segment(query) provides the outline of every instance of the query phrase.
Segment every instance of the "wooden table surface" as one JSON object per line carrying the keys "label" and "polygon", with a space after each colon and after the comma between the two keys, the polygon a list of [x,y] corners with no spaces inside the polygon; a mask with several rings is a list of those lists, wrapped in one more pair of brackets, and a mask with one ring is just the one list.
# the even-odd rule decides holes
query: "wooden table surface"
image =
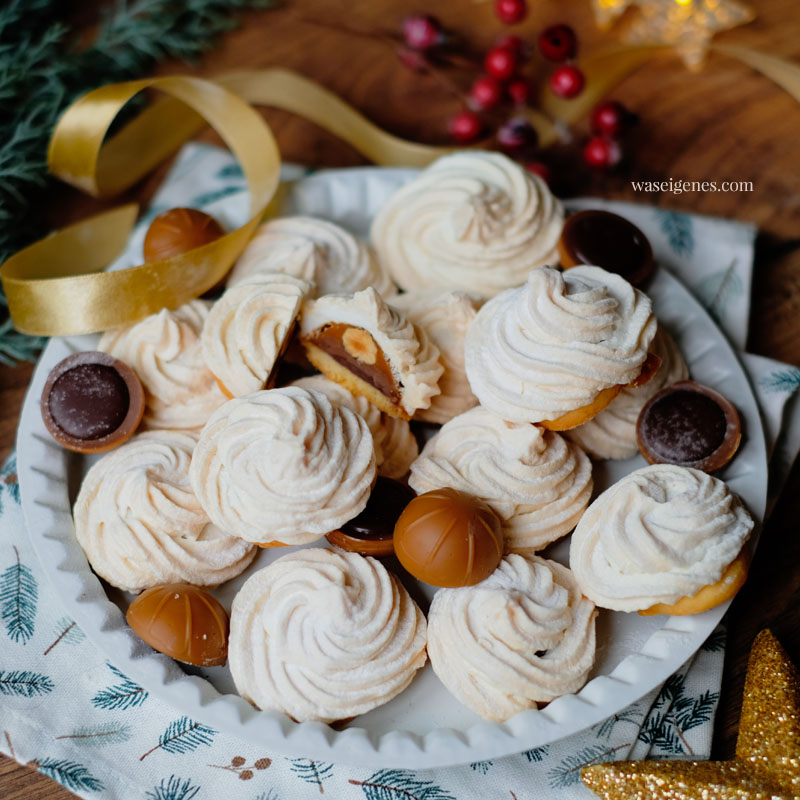
{"label": "wooden table surface", "polygon": [[[800,106],[786,93],[738,63],[715,54],[701,73],[688,73],[674,56],[651,61],[623,82],[613,94],[641,116],[625,166],[614,174],[593,174],[581,165],[575,144],[557,154],[562,185],[570,194],[587,193],[755,222],[761,230],[754,278],[749,350],[800,365],[800,194],[798,190]],[[290,0],[277,10],[246,13],[242,27],[230,33],[192,70],[181,64],[161,64],[158,73],[185,72],[208,76],[232,68],[276,66],[291,67],[331,88],[383,128],[406,138],[435,143],[447,142],[446,123],[460,103],[432,77],[413,74],[400,65],[392,48],[382,39],[355,36],[311,21],[342,21],[366,30],[390,27],[421,6],[398,0]],[[749,648],[757,631],[769,625],[800,664],[800,536],[796,533],[800,509],[800,470],[795,467],[786,490],[763,533],[748,582],[728,613],[729,635],[721,703],[717,718],[713,757],[728,758],[734,751],[744,674]],[[318,166],[348,166],[366,163],[358,153],[316,127],[284,112],[264,111],[286,159]],[[742,44],[800,61],[800,23],[795,0],[759,0],[757,20],[749,26],[719,36],[719,42]],[[527,21],[512,31],[532,38],[545,24],[566,21],[578,31],[584,53],[606,40],[594,29],[587,0],[537,0]],[[438,0],[435,11],[444,23],[482,49],[504,30],[493,14],[490,3],[478,0]],[[73,795],[31,769],[0,756],[0,798],[7,800],[59,800]],[[17,417],[32,367],[25,365],[0,368],[0,459],[13,447]],[[748,193],[635,194],[630,179],[751,180],[755,188]],[[56,225],[94,210],[99,205],[66,188],[55,193],[47,211]],[[146,200],[164,170],[129,194]],[[455,77],[467,88],[468,75]],[[90,25],[91,14],[80,12]]]}

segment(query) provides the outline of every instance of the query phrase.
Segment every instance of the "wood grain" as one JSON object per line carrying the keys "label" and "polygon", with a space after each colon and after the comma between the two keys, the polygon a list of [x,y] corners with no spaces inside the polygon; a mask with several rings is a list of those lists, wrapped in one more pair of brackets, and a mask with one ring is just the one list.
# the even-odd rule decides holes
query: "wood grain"
{"label": "wood grain", "polygon": [[[652,60],[623,82],[613,94],[642,117],[622,169],[611,175],[592,173],[578,159],[585,123],[576,127],[576,139],[548,155],[558,175],[558,188],[563,195],[588,193],[755,222],[761,230],[754,281],[749,343],[751,351],[800,365],[800,254],[797,132],[800,108],[786,93],[737,62],[714,54],[703,72],[689,74],[673,56]],[[380,29],[393,26],[410,10],[406,0],[293,0],[277,10],[247,13],[243,27],[225,36],[218,47],[191,70],[182,64],[162,64],[157,73],[186,72],[205,76],[236,68],[280,65],[297,70],[332,89],[382,127],[401,136],[431,143],[445,143],[447,121],[461,102],[430,77],[413,74],[400,65],[393,50],[384,40],[358,37],[311,22],[345,20],[356,27]],[[786,491],[762,537],[749,580],[729,614],[730,637],[713,756],[723,759],[733,754],[747,653],[757,631],[769,624],[800,664],[800,576],[795,567],[800,559],[796,522],[800,513],[800,470],[795,468]],[[265,109],[263,113],[276,134],[284,158],[317,166],[346,166],[366,163],[356,151],[311,124],[286,113]],[[755,47],[780,56],[800,58],[800,25],[795,0],[763,0],[757,4],[759,17],[751,26],[719,36],[718,41]],[[532,38],[545,24],[565,20],[577,29],[585,52],[606,41],[593,27],[586,0],[542,0],[532,4],[531,17],[513,31]],[[487,1],[439,0],[435,11],[445,24],[482,49],[502,31]],[[0,796],[6,800],[59,800],[72,795],[28,768],[0,758]],[[32,368],[0,368],[0,452],[4,456],[13,445],[17,415]],[[637,195],[630,180],[667,179],[753,181],[753,192]],[[56,225],[80,217],[102,206],[66,187],[54,191],[43,210]],[[163,168],[129,194],[145,202],[163,175]],[[464,91],[469,87],[470,73],[454,76]]]}

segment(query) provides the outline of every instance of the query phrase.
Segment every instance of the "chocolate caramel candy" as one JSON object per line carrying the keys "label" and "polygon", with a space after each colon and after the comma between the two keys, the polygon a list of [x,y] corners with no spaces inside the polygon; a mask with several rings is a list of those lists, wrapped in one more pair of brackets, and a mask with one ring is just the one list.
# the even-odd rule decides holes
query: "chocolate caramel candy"
{"label": "chocolate caramel candy", "polygon": [[204,212],[190,208],[174,208],[157,215],[151,223],[145,236],[143,251],[144,259],[147,263],[173,257],[210,243],[224,235],[224,230],[214,218]]}
{"label": "chocolate caramel candy", "polygon": [[202,588],[186,583],[161,584],[147,589],[137,596],[127,609],[126,620],[137,635],[154,649],[179,661],[203,667],[224,665],[227,658],[229,619],[226,610],[215,598]]}
{"label": "chocolate caramel candy", "polygon": [[649,463],[667,463],[694,468],[710,473],[720,469],[732,459],[740,444],[742,432],[739,414],[729,400],[716,391],[694,381],[688,380],[675,383],[663,389],[649,400],[640,413],[636,425],[637,442],[642,454]]}
{"label": "chocolate caramel candy", "polygon": [[140,423],[145,409],[144,390],[137,376],[129,366],[105,353],[93,351],[85,351],[71,355],[57,364],[49,374],[41,398],[41,411],[44,423],[55,440],[67,449],[82,453],[103,453],[119,445],[131,437]]}
{"label": "chocolate caramel candy", "polygon": [[[144,262],[148,263],[173,257],[210,243],[224,235],[224,230],[212,216],[196,209],[179,207],[168,210],[155,217],[146,234],[143,248]],[[200,296],[205,299],[216,299],[225,290],[224,278]]]}
{"label": "chocolate caramel candy", "polygon": [[394,532],[395,554],[405,569],[416,578],[434,586],[450,588],[474,585],[484,580],[497,568],[503,556],[503,537],[499,519],[486,504],[470,495],[448,487],[423,493],[411,501],[398,519]]}
{"label": "chocolate caramel candy", "polygon": [[564,225],[558,247],[562,266],[566,269],[582,264],[598,266],[620,275],[635,286],[640,286],[648,280],[654,270],[654,263],[651,245],[640,229],[623,217],[606,211],[598,210],[584,210],[569,216]]}
{"label": "chocolate caramel candy", "polygon": [[416,496],[415,492],[403,483],[383,476],[378,476],[365,508],[354,518],[326,536],[329,542],[344,549],[356,552],[366,556],[388,556],[394,553],[393,535],[397,521],[406,507]]}
{"label": "chocolate caramel candy", "polygon": [[381,349],[367,330],[342,323],[330,323],[315,331],[307,338],[307,342],[317,347],[356,376],[376,389],[393,403],[398,404],[401,398],[400,392],[395,382],[390,365]]}

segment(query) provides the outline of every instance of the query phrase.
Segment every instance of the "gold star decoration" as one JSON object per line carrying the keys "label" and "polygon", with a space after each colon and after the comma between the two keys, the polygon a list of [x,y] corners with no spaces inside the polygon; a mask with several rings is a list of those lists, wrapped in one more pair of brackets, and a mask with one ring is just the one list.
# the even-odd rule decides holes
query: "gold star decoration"
{"label": "gold star decoration", "polygon": [[613,762],[585,767],[580,771],[583,782],[604,800],[699,800],[703,798],[722,800],[778,800],[800,797],[800,675],[771,631],[764,630],[757,637],[750,654],[735,757],[728,761],[661,761]]}
{"label": "gold star decoration", "polygon": [[630,6],[636,6],[638,11],[624,31],[623,38],[633,44],[659,44],[675,46],[689,68],[696,69],[701,65],[714,34],[753,21],[755,14],[752,9],[737,0],[591,0],[598,26],[606,28]]}

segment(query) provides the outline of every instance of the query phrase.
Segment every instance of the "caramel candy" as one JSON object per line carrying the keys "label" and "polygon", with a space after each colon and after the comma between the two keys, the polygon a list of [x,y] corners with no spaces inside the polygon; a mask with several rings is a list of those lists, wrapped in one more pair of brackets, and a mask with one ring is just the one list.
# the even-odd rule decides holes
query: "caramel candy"
{"label": "caramel candy", "polygon": [[405,569],[416,578],[435,586],[450,588],[474,585],[486,579],[498,566],[503,554],[503,537],[499,520],[489,507],[477,498],[450,488],[443,488],[424,493],[412,500],[398,519],[394,532],[395,554]]}
{"label": "caramel candy", "polygon": [[319,329],[307,338],[307,342],[317,348],[343,366],[350,372],[376,389],[393,403],[398,404],[401,398],[399,389],[396,384],[389,363],[384,354],[367,330],[342,323],[330,323]]}
{"label": "caramel candy", "polygon": [[154,649],[179,661],[203,667],[224,665],[227,658],[229,619],[226,610],[215,598],[202,588],[186,583],[161,584],[148,588],[135,598],[129,607],[126,616],[127,622],[137,635]]}
{"label": "caramel candy", "polygon": [[145,409],[145,397],[141,382],[129,366],[105,353],[93,351],[85,351],[71,355],[57,364],[50,373],[44,387],[41,399],[41,411],[44,423],[54,439],[67,449],[82,453],[103,453],[119,445],[131,437],[140,423]]}
{"label": "caramel candy", "polygon": [[415,492],[402,482],[379,475],[365,508],[354,518],[326,536],[329,542],[344,549],[370,556],[388,556],[394,553],[393,537],[396,523],[404,510],[416,496]]}
{"label": "caramel candy", "polygon": [[173,208],[158,215],[152,222],[145,236],[143,252],[146,263],[165,259],[182,254],[196,248],[210,243],[224,235],[224,230],[214,218],[204,212],[190,208]]}
{"label": "caramel candy", "polygon": [[582,264],[598,266],[620,275],[635,286],[640,286],[648,280],[654,269],[653,255],[649,241],[639,228],[620,215],[600,210],[584,210],[568,217],[564,225],[558,247],[562,266],[566,269]]}
{"label": "caramel candy", "polygon": [[642,454],[649,463],[666,463],[699,469],[709,473],[718,470],[732,459],[741,442],[741,422],[738,412],[728,399],[716,391],[691,380],[676,382],[663,389],[649,400],[640,413],[636,425],[637,442]]}

